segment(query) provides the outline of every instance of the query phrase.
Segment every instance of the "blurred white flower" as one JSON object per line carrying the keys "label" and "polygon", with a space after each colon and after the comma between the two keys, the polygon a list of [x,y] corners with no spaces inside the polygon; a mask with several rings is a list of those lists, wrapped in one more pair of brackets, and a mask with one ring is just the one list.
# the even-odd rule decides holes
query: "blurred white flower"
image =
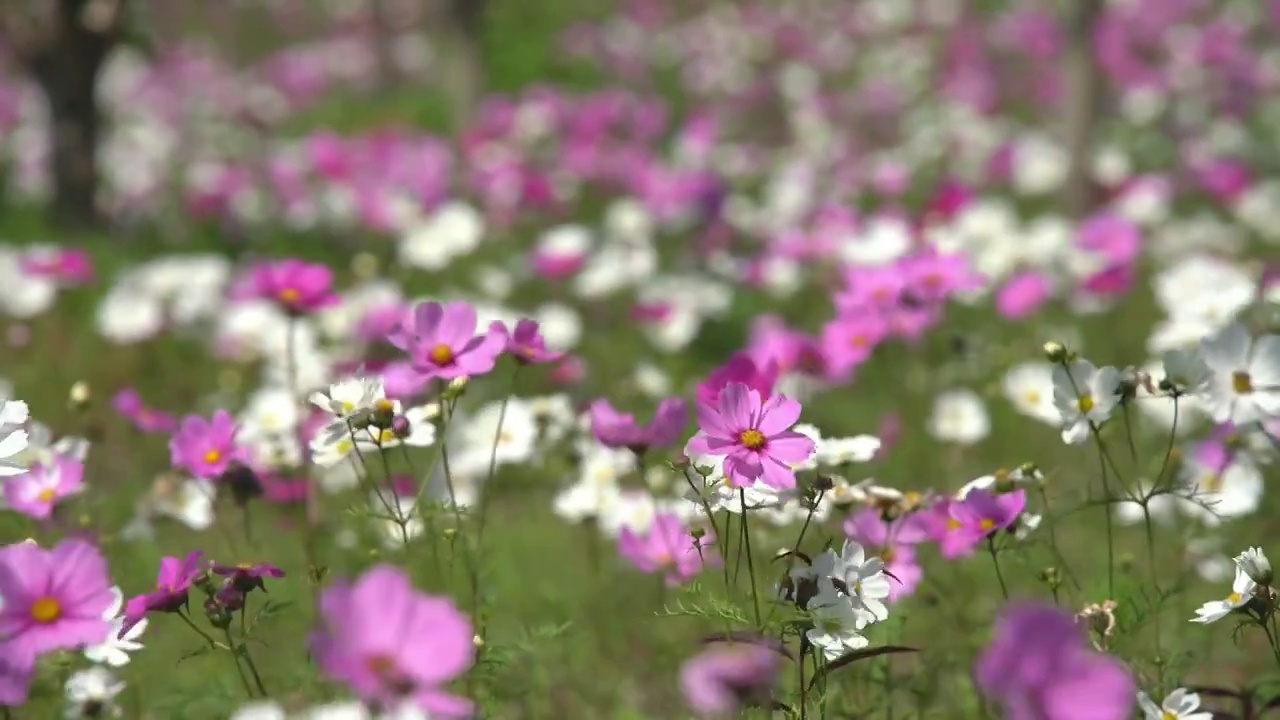
{"label": "blurred white flower", "polygon": [[122,635],[125,619],[122,613],[124,602],[123,593],[119,587],[113,586],[111,590],[113,597],[112,603],[103,614],[103,618],[111,623],[111,630],[101,643],[88,646],[83,651],[86,658],[91,662],[104,664],[114,667],[120,667],[129,663],[131,653],[141,649],[143,645],[136,641],[147,628],[149,622],[148,618],[142,618]]}
{"label": "blurred white flower", "polygon": [[989,435],[991,427],[990,420],[985,403],[977,393],[968,389],[957,389],[941,393],[935,398],[932,410],[927,423],[927,429],[931,436],[940,441],[966,445],[974,444],[984,439]]}
{"label": "blurred white flower", "polygon": [[91,718],[118,717],[122,714],[115,702],[115,697],[126,687],[108,670],[100,666],[74,672],[67,680],[64,689],[66,703],[64,717],[68,720],[87,720]]}

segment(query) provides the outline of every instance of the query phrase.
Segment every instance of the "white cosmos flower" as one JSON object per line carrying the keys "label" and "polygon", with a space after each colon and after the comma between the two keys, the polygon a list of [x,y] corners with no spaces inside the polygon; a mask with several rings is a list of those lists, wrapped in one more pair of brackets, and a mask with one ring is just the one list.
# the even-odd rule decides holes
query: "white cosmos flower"
{"label": "white cosmos flower", "polygon": [[1231,590],[1225,598],[1204,603],[1196,612],[1196,617],[1191,619],[1192,622],[1206,624],[1218,621],[1248,603],[1257,588],[1257,584],[1241,569],[1237,567]]}
{"label": "white cosmos flower", "polygon": [[29,418],[29,410],[25,402],[0,398],[0,478],[14,476],[26,472],[28,463],[22,458],[30,446],[28,432],[21,427]]}
{"label": "white cosmos flower", "polygon": [[330,385],[326,392],[314,392],[309,399],[312,404],[341,421],[355,421],[365,418],[377,408],[380,401],[385,401],[386,397],[382,379],[376,376],[354,376],[341,379],[337,383]]}
{"label": "white cosmos flower", "polygon": [[1198,694],[1190,692],[1184,688],[1178,688],[1170,693],[1158,707],[1145,692],[1138,692],[1137,697],[1139,706],[1146,720],[1213,720],[1213,712],[1199,711],[1200,703],[1200,698]]}
{"label": "white cosmos flower", "polygon": [[1214,420],[1218,422],[1231,421],[1238,426],[1280,415],[1280,335],[1269,335],[1253,338],[1241,324],[1233,323],[1218,333],[1203,340],[1201,344],[1201,355],[1213,375],[1202,394]]}
{"label": "white cosmos flower", "polygon": [[884,560],[877,556],[868,556],[861,544],[852,540],[846,540],[839,555],[828,549],[814,558],[812,568],[819,578],[828,577],[840,581],[847,590],[849,601],[857,611],[865,613],[867,623],[882,621],[888,617],[888,610],[884,603],[890,592],[889,580],[884,574]]}
{"label": "white cosmos flower", "polygon": [[1260,547],[1251,547],[1234,558],[1234,562],[1250,579],[1261,585],[1268,585],[1272,582],[1273,572],[1269,560]]}
{"label": "white cosmos flower", "polygon": [[1107,420],[1119,401],[1118,391],[1121,378],[1119,371],[1113,367],[1097,368],[1087,360],[1077,359],[1065,365],[1055,366],[1053,372],[1053,390],[1054,404],[1059,413],[1064,443],[1075,444],[1083,441],[1090,435],[1090,425],[1099,425]]}
{"label": "white cosmos flower", "polygon": [[1264,480],[1260,469],[1253,463],[1238,457],[1224,467],[1219,467],[1189,458],[1183,462],[1180,481],[1192,489],[1191,496],[1196,502],[1182,507],[1188,508],[1207,525],[1216,526],[1223,519],[1230,519],[1250,514],[1258,509],[1264,489]]}
{"label": "white cosmos flower", "polygon": [[442,205],[424,222],[412,228],[401,237],[397,249],[400,260],[408,266],[426,270],[442,270],[459,257],[469,254],[477,248],[484,234],[484,219],[477,210],[465,202],[455,201]]}
{"label": "white cosmos flower", "polygon": [[822,651],[825,658],[829,663],[852,651],[867,647],[870,641],[860,633],[868,624],[867,614],[857,611],[848,597],[839,593],[829,578],[818,577],[819,592],[808,601],[807,608],[814,626],[806,632],[806,637],[812,645]]}
{"label": "white cosmos flower", "polygon": [[927,423],[928,432],[937,440],[962,445],[972,445],[986,438],[990,434],[991,424],[985,403],[977,393],[968,389],[957,389],[941,393],[935,398],[931,414]]}
{"label": "white cosmos flower", "polygon": [[103,618],[111,623],[111,629],[103,642],[84,648],[84,655],[91,662],[104,664],[114,667],[126,665],[130,660],[129,653],[139,650],[144,646],[136,641],[146,629],[149,621],[146,617],[134,624],[122,637],[120,633],[124,626],[125,619],[121,613],[124,603],[124,597],[120,588],[114,585],[111,589],[113,597],[112,603],[103,614]]}
{"label": "white cosmos flower", "polygon": [[1002,381],[1002,387],[1004,394],[1018,412],[1051,425],[1058,425],[1062,420],[1054,405],[1053,365],[1042,362],[1028,362],[1011,367],[1005,374]]}
{"label": "white cosmos flower", "polygon": [[109,670],[101,667],[92,667],[74,673],[67,679],[64,689],[66,703],[64,717],[68,720],[86,720],[90,718],[119,717],[121,712],[115,703],[115,698],[125,687],[124,683],[117,680]]}
{"label": "white cosmos flower", "polygon": [[404,418],[408,426],[408,433],[402,436],[390,427],[374,427],[354,428],[345,421],[335,421],[324,427],[312,440],[310,446],[313,459],[321,467],[332,468],[348,458],[356,459],[352,452],[358,448],[361,453],[370,453],[405,445],[412,447],[426,447],[434,444],[436,437],[435,418],[439,417],[439,405],[434,403],[408,408],[402,412],[399,401],[389,401],[392,415]]}
{"label": "white cosmos flower", "polygon": [[344,701],[316,706],[297,712],[288,712],[277,703],[270,701],[261,701],[242,706],[228,720],[430,720],[429,716],[411,703],[405,703],[384,712],[374,713],[359,701]]}
{"label": "white cosmos flower", "polygon": [[520,397],[507,398],[505,412],[501,400],[492,401],[472,415],[453,425],[458,428],[457,435],[458,450],[454,460],[453,471],[463,476],[485,480],[492,460],[497,466],[522,463],[529,460],[537,448],[538,423],[530,405]]}
{"label": "white cosmos flower", "polygon": [[1193,351],[1176,349],[1167,351],[1162,355],[1162,365],[1164,380],[1173,385],[1178,392],[1192,394],[1203,392],[1208,386],[1212,378],[1212,372],[1201,355]]}
{"label": "white cosmos flower", "polygon": [[[878,437],[872,435],[864,434],[851,437],[835,438],[815,438],[816,449],[812,459],[818,466],[837,467],[843,465],[870,462],[879,451],[882,443]],[[801,433],[800,425],[793,428]]]}

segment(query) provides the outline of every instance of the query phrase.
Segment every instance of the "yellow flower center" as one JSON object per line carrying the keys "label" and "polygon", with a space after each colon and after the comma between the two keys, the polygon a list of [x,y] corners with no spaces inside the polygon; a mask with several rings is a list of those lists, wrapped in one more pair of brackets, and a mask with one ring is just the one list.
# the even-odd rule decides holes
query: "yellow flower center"
{"label": "yellow flower center", "polygon": [[1178,715],[1170,711],[1164,710],[1161,715],[1161,720],[1179,720]]}
{"label": "yellow flower center", "polygon": [[249,563],[238,563],[236,566],[238,570],[246,571],[250,570],[253,566],[253,565]]}
{"label": "yellow flower center", "polygon": [[298,289],[291,287],[287,287],[278,291],[278,298],[285,303],[293,303],[298,301],[300,297],[300,293]]}
{"label": "yellow flower center", "polygon": [[397,669],[395,661],[391,656],[383,654],[377,654],[368,657],[365,662],[367,669],[375,675],[384,678],[392,676],[396,673]]}
{"label": "yellow flower center", "polygon": [[1081,413],[1087,413],[1091,411],[1095,404],[1094,400],[1090,394],[1083,394],[1079,396],[1077,404],[1078,408]]}
{"label": "yellow flower center", "polygon": [[204,461],[211,464],[216,463],[221,459],[222,455],[221,451],[217,449],[209,449],[203,456]]}
{"label": "yellow flower center", "polygon": [[948,518],[945,524],[946,530],[955,530],[959,529],[962,525],[960,521],[954,518]]}
{"label": "yellow flower center", "polygon": [[38,493],[37,498],[42,502],[52,502],[57,492],[52,488],[45,488]]}
{"label": "yellow flower center", "polygon": [[384,398],[383,399],[379,399],[374,402],[374,409],[379,412],[394,412],[394,402],[388,399]]}
{"label": "yellow flower center", "polygon": [[980,528],[985,531],[989,531],[994,528],[995,524],[993,520],[989,518],[982,518],[979,523]]}
{"label": "yellow flower center", "polygon": [[1235,604],[1240,602],[1242,598],[1241,594],[1236,592],[1232,592],[1227,596],[1226,600],[1228,603]]}
{"label": "yellow flower center", "polygon": [[1232,374],[1232,388],[1238,394],[1248,394],[1253,392],[1254,388],[1250,374],[1243,371],[1237,371]]}
{"label": "yellow flower center", "polygon": [[43,596],[38,598],[31,604],[29,612],[31,619],[39,623],[50,623],[55,621],[62,615],[62,607],[60,602],[55,598],[48,596]]}
{"label": "yellow flower center", "polygon": [[1223,479],[1221,473],[1213,473],[1204,479],[1202,483],[1205,490],[1209,492],[1216,492],[1220,491],[1223,485]]}
{"label": "yellow flower center", "polygon": [[741,443],[746,447],[753,450],[761,448],[765,443],[766,439],[763,433],[755,429],[748,429],[741,432],[739,438]]}
{"label": "yellow flower center", "polygon": [[890,547],[885,547],[878,553],[883,562],[887,564],[893,561],[896,557],[896,553],[894,549]]}
{"label": "yellow flower center", "polygon": [[1036,390],[1029,390],[1023,393],[1023,397],[1026,402],[1031,405],[1039,404],[1041,399],[1041,393]]}
{"label": "yellow flower center", "polygon": [[431,350],[429,354],[430,359],[437,365],[446,365],[453,361],[455,357],[453,350],[449,345],[442,343],[434,346]]}

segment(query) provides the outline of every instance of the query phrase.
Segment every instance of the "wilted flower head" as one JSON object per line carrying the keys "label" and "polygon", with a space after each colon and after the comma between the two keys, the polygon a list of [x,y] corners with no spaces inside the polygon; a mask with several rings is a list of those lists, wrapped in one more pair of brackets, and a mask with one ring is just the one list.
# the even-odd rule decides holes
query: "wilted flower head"
{"label": "wilted flower head", "polygon": [[230,584],[242,593],[247,593],[255,588],[266,592],[264,581],[265,577],[279,578],[285,575],[284,571],[273,565],[266,563],[243,563],[232,565],[213,563],[210,569],[215,574],[228,577]]}
{"label": "wilted flower head", "polygon": [[1236,557],[1234,561],[1238,568],[1242,571],[1254,582],[1261,586],[1267,586],[1271,584],[1273,577],[1272,568],[1268,559],[1260,547],[1251,547]]}
{"label": "wilted flower head", "polygon": [[691,709],[701,717],[729,716],[745,708],[768,704],[782,668],[782,658],[776,650],[751,642],[714,644],[687,661],[681,669],[680,681],[682,692]]}
{"label": "wilted flower head", "polygon": [[1114,614],[1116,603],[1112,600],[1107,600],[1101,603],[1091,603],[1084,606],[1075,616],[1077,622],[1084,623],[1089,630],[1098,637],[1093,642],[1096,648],[1101,649],[1114,629],[1116,621]]}
{"label": "wilted flower head", "polygon": [[125,620],[120,631],[120,636],[124,636],[131,628],[143,619],[148,612],[175,612],[185,607],[188,601],[188,593],[192,583],[204,568],[201,551],[191,551],[183,559],[167,556],[161,558],[160,566],[154,590],[130,598],[125,605]]}

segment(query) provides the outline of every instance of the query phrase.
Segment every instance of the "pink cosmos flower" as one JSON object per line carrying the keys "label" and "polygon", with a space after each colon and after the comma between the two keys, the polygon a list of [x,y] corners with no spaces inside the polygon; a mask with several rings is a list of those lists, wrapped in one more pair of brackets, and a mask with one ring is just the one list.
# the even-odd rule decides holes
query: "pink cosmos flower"
{"label": "pink cosmos flower", "polygon": [[506,343],[505,333],[496,333],[491,329],[483,335],[476,335],[477,320],[475,308],[464,301],[452,301],[442,305],[436,302],[423,302],[414,307],[411,318],[389,337],[391,343],[408,354],[414,370],[426,376],[449,380],[457,377],[482,375],[492,370]]}
{"label": "pink cosmos flower", "polygon": [[263,579],[267,577],[276,578],[284,577],[284,571],[277,567],[268,563],[243,563],[232,565],[213,563],[210,568],[211,572],[217,575],[226,576],[229,583],[235,587],[240,593],[247,593],[254,589],[260,589],[266,593],[265,583]]}
{"label": "pink cosmos flower", "polygon": [[446,691],[444,685],[467,670],[473,664],[473,626],[448,597],[417,593],[404,571],[388,564],[377,564],[352,583],[338,583],[322,591],[319,601],[319,622],[309,641],[318,667],[329,677],[345,682],[360,698],[390,705],[407,697],[434,717],[461,718],[472,714],[472,702]]}
{"label": "pink cosmos flower", "polygon": [[991,644],[980,654],[973,668],[975,682],[984,695],[1002,705],[1006,720],[1123,720],[1132,717],[1135,700],[1135,685],[1130,673],[1121,661],[1091,648],[1071,613],[1041,603],[1019,602],[1007,606],[1000,612]]}
{"label": "pink cosmos flower", "polygon": [[746,353],[755,361],[758,367],[765,367],[771,360],[782,373],[794,371],[818,372],[822,370],[825,358],[819,342],[805,333],[791,328],[779,317],[772,315],[760,315],[752,321]]}
{"label": "pink cosmos flower", "polygon": [[30,668],[38,656],[52,650],[73,648],[101,643],[111,630],[111,624],[103,616],[114,601],[106,560],[96,546],[82,539],[64,539],[50,550],[26,542],[0,547],[0,652],[0,656],[20,670]]}
{"label": "pink cosmos flower", "polygon": [[972,489],[961,501],[943,500],[920,516],[932,539],[938,542],[944,557],[953,558],[970,554],[979,543],[993,533],[1011,527],[1025,507],[1026,500],[1025,491],[1019,488],[1007,493],[993,493],[983,489]]}
{"label": "pink cosmos flower", "polygon": [[310,313],[333,304],[339,299],[332,291],[333,278],[331,269],[322,264],[292,258],[283,260],[263,262],[254,267],[241,289],[240,295],[268,299],[278,303],[291,313],[299,315]]}
{"label": "pink cosmos flower", "polygon": [[195,414],[184,417],[177,431],[171,438],[169,443],[171,462],[175,467],[185,469],[200,478],[214,479],[222,475],[233,462],[247,462],[248,451],[236,444],[237,429],[233,417],[226,410],[218,409],[209,420]]}
{"label": "pink cosmos flower", "polygon": [[176,418],[171,414],[148,407],[134,388],[124,388],[115,395],[112,401],[114,409],[131,421],[136,428],[143,432],[172,432],[177,426]]}
{"label": "pink cosmos flower", "polygon": [[154,590],[129,598],[124,607],[124,620],[119,634],[121,638],[150,612],[177,612],[188,604],[188,593],[193,581],[205,568],[201,551],[192,551],[182,558],[166,556],[161,558],[160,565]]}
{"label": "pink cosmos flower", "polygon": [[678,397],[669,397],[660,401],[650,422],[644,426],[638,423],[633,414],[618,411],[604,398],[596,399],[589,407],[592,435],[604,446],[616,448],[628,448],[639,454],[653,447],[663,446],[675,442],[683,431],[687,422],[688,414],[686,401]]}
{"label": "pink cosmos flower", "polygon": [[857,314],[839,316],[823,325],[820,337],[820,345],[828,372],[828,377],[834,380],[847,379],[852,371],[868,360],[877,346],[887,338],[891,329],[881,313],[870,310]]}
{"label": "pink cosmos flower", "polygon": [[699,403],[717,404],[720,391],[727,385],[734,382],[741,383],[758,392],[762,399],[768,399],[777,380],[778,370],[776,362],[771,361],[759,366],[748,354],[739,352],[734,354],[722,365],[712,370],[704,381],[698,384],[696,391],[696,398]]}
{"label": "pink cosmos flower", "polygon": [[875,507],[865,507],[849,516],[844,522],[842,528],[846,536],[862,544],[869,553],[878,554],[884,562],[890,583],[889,601],[896,600],[911,594],[922,577],[923,571],[915,558],[913,545],[926,540],[928,536],[923,527],[910,516],[903,516],[887,521]]}
{"label": "pink cosmos flower", "polygon": [[491,327],[491,332],[501,332],[505,339],[505,351],[516,358],[518,362],[529,364],[552,362],[559,359],[563,354],[548,350],[545,345],[545,340],[539,331],[539,323],[530,319],[520,319],[514,329],[508,334],[507,329],[500,323],[494,323]]}
{"label": "pink cosmos flower", "polygon": [[11,508],[35,519],[48,518],[57,502],[66,497],[81,492],[83,488],[83,462],[68,454],[56,454],[47,462],[34,462],[26,473],[7,479],[3,485],[4,495]]}
{"label": "pink cosmos flower", "polygon": [[563,385],[571,385],[582,381],[586,376],[587,370],[586,365],[581,357],[574,355],[567,355],[551,369],[549,377],[553,382]]}
{"label": "pink cosmos flower", "polygon": [[33,248],[22,256],[19,263],[20,268],[25,275],[47,278],[53,280],[59,285],[64,287],[84,284],[92,280],[94,273],[91,259],[86,251],[76,248]]}
{"label": "pink cosmos flower", "polygon": [[1137,258],[1141,250],[1142,240],[1141,231],[1137,225],[1125,218],[1113,212],[1103,211],[1086,218],[1077,229],[1075,241],[1078,246],[1099,254],[1111,265],[1131,264]]}
{"label": "pink cosmos flower", "polygon": [[715,644],[686,662],[680,670],[680,683],[682,692],[691,709],[702,717],[725,717],[734,715],[746,707],[763,706],[769,701],[782,669],[782,657],[776,650],[751,642]]}
{"label": "pink cosmos flower", "polygon": [[25,704],[28,698],[29,690],[35,669],[34,664],[27,666],[20,666],[15,659],[0,656],[0,706],[16,707]]}
{"label": "pink cosmos flower", "polygon": [[714,541],[708,534],[697,540],[685,526],[679,517],[670,512],[658,512],[649,527],[642,532],[638,532],[629,527],[622,527],[618,537],[618,549],[620,554],[640,571],[648,573],[663,572],[668,585],[679,585],[696,576],[705,565],[716,562],[718,558],[711,546]]}
{"label": "pink cosmos flower", "polygon": [[926,250],[903,260],[903,271],[906,276],[907,291],[919,302],[926,304],[939,303],[957,292],[974,289],[981,286],[981,277],[971,270],[966,256],[961,253],[945,254]]}
{"label": "pink cosmos flower", "polygon": [[732,383],[722,389],[715,404],[699,402],[697,408],[699,431],[687,442],[685,455],[705,455],[724,456],[725,478],[732,487],[746,487],[759,480],[776,489],[789,489],[795,487],[795,473],[791,467],[808,459],[815,450],[815,442],[806,435],[787,429],[797,423],[801,410],[800,403],[780,395],[775,395],[763,401],[758,392],[741,383]]}
{"label": "pink cosmos flower", "polygon": [[1049,276],[1034,270],[1017,273],[1008,279],[996,294],[995,307],[1002,316],[1009,319],[1021,319],[1033,314],[1049,299],[1052,287]]}

